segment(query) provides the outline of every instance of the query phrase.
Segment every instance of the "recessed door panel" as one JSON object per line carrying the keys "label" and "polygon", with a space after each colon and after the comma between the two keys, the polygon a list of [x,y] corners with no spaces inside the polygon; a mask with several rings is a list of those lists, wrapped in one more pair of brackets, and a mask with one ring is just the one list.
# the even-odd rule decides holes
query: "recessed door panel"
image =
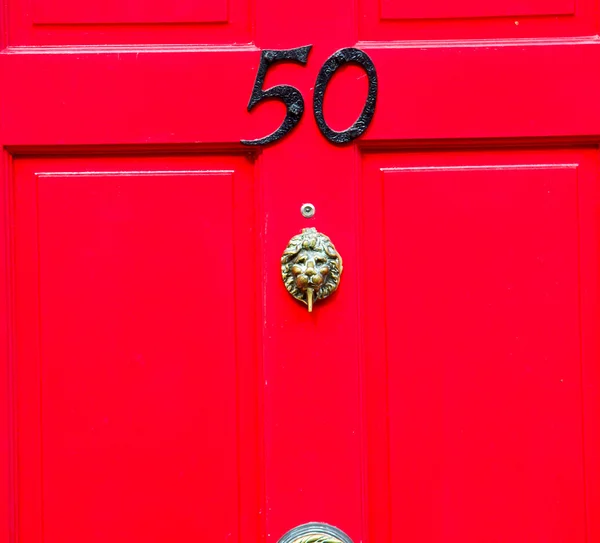
{"label": "recessed door panel", "polygon": [[201,44],[248,44],[252,38],[252,24],[251,19],[252,3],[247,0],[217,0],[193,2],[186,1],[172,2],[164,0],[140,1],[136,0],[89,2],[75,2],[68,0],[10,0],[7,11],[6,23],[8,42],[14,46],[55,45],[94,45],[98,46],[132,44],[185,44],[189,47]]}
{"label": "recessed door panel", "polygon": [[119,2],[111,1],[105,1],[100,3],[90,2],[74,4],[66,0],[34,0],[34,24],[95,24],[106,23],[110,24],[139,23],[187,23],[210,22],[227,22],[227,0],[220,0],[208,2],[184,3],[175,3],[164,0],[148,2],[141,2],[132,0]]}
{"label": "recessed door panel", "polygon": [[442,0],[433,0],[418,3],[404,2],[400,0],[381,0],[381,13],[382,19],[438,19],[461,18],[498,17],[521,16],[560,15],[573,14],[575,9],[575,0],[527,0],[489,1],[484,3],[473,0],[460,0],[449,3]]}
{"label": "recessed door panel", "polygon": [[[237,266],[242,266],[246,282],[254,274],[250,231],[253,222],[251,168],[238,158],[224,164],[196,161],[152,163],[127,161],[26,161],[18,164],[15,185],[15,243],[19,276],[17,327],[18,500],[22,540],[55,542],[96,541],[161,541],[174,537],[188,540],[209,536],[217,541],[239,536],[240,514],[257,498],[256,482],[249,497],[240,488],[241,478],[256,478],[256,381],[256,362],[252,329],[253,292],[236,287]],[[237,330],[236,315],[243,315],[247,328]],[[236,382],[243,377],[247,390],[240,393]]]}
{"label": "recessed door panel", "polygon": [[505,0],[480,2],[476,0],[458,0],[450,2],[442,0],[431,0],[423,2],[407,2],[400,0],[360,0],[359,6],[360,14],[359,20],[361,39],[377,41],[433,40],[504,39],[541,38],[589,35],[595,31],[595,9],[593,0]]}
{"label": "recessed door panel", "polygon": [[585,391],[597,389],[594,364],[598,308],[582,311],[581,292],[595,292],[589,269],[596,269],[598,231],[590,229],[595,191],[592,160],[584,154],[564,152],[531,154],[485,153],[450,157],[424,153],[406,158],[368,156],[363,180],[365,220],[364,239],[376,264],[368,266],[365,277],[376,284],[366,305],[367,346],[365,360],[371,487],[372,511],[388,508],[393,540],[447,541],[479,541],[484,531],[490,540],[533,541],[586,541],[586,484],[593,433],[584,439],[592,417]]}

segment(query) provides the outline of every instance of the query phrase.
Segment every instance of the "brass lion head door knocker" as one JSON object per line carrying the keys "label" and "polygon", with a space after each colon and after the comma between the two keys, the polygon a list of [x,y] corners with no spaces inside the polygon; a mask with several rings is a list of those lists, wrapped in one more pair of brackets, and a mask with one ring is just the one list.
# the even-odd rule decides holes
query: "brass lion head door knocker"
{"label": "brass lion head door knocker", "polygon": [[313,303],[329,296],[338,288],[342,271],[342,259],[329,238],[314,228],[304,228],[301,233],[291,239],[281,258],[281,268],[283,281],[289,293],[295,298],[308,306],[308,311],[312,313]]}

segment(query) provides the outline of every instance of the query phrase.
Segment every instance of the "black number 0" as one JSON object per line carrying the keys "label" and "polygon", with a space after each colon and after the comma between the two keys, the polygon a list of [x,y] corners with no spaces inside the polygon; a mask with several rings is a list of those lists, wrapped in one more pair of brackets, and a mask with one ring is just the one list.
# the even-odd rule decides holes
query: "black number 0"
{"label": "black number 0", "polygon": [[278,129],[266,137],[254,140],[241,140],[244,145],[259,145],[271,143],[281,138],[294,128],[300,120],[304,111],[304,100],[299,90],[289,85],[280,85],[264,90],[262,88],[268,68],[276,62],[289,61],[306,64],[312,45],[286,50],[263,50],[261,56],[259,67],[251,96],[247,108],[249,112],[262,100],[271,99],[279,99],[284,103],[287,109],[286,117]]}
{"label": "black number 0", "polygon": [[[313,103],[315,119],[321,132],[330,142],[340,144],[349,142],[363,134],[373,119],[377,96],[378,82],[375,66],[367,54],[355,48],[344,48],[331,55],[326,61],[319,72],[315,86]],[[277,85],[266,90],[262,89],[268,68],[276,62],[289,61],[306,64],[312,45],[288,50],[263,50],[256,78],[247,108],[250,112],[260,101],[268,99],[279,99],[286,105],[287,111],[286,116],[279,128],[270,135],[254,140],[240,140],[245,145],[261,145],[275,142],[291,131],[299,123],[304,111],[304,100],[299,90],[289,85]],[[330,128],[326,123],[323,112],[323,102],[326,88],[331,78],[341,66],[349,63],[358,64],[366,71],[369,84],[368,93],[365,105],[360,115],[353,125],[344,131],[338,132]]]}
{"label": "black number 0", "polygon": [[[332,143],[347,143],[363,134],[368,127],[374,115],[378,86],[378,81],[375,67],[369,56],[362,51],[355,48],[344,48],[331,55],[326,61],[318,74],[315,86],[313,103],[316,122],[322,134]],[[360,115],[353,125],[344,131],[338,132],[330,128],[325,121],[323,111],[323,103],[326,87],[332,77],[341,66],[350,63],[358,64],[364,69],[368,77],[369,86],[366,102]]]}

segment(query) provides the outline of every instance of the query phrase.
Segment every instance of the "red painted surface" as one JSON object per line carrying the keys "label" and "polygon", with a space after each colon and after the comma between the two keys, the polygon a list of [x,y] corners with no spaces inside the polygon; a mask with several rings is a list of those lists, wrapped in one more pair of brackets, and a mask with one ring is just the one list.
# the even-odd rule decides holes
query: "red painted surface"
{"label": "red painted surface", "polygon": [[[368,302],[365,316],[368,425],[373,424],[367,452],[372,483],[371,515],[383,538],[387,519],[391,518],[392,534],[420,534],[420,541],[586,541],[586,459],[595,457],[598,397],[590,388],[590,376],[597,377],[597,334],[600,308],[597,290],[599,232],[595,227],[585,232],[580,225],[595,220],[596,160],[594,152],[557,149],[551,151],[519,152],[410,153],[400,158],[393,154],[370,156],[364,162],[363,200],[364,238],[386,241],[377,245],[378,259],[368,267],[379,283],[370,296],[385,303],[384,312],[375,301]],[[387,428],[380,427],[387,414]],[[423,213],[411,212],[418,205]],[[374,460],[386,456],[387,463]]]}
{"label": "red painted surface", "polygon": [[199,2],[195,3],[189,2],[177,3],[166,0],[154,0],[150,3],[137,0],[130,0],[122,1],[110,0],[99,3],[75,3],[69,0],[34,0],[34,15],[33,19],[35,24],[103,24],[176,23],[218,22],[227,22],[227,1]]}
{"label": "red painted surface", "polygon": [[574,14],[575,0],[509,0],[481,2],[474,0],[455,0],[449,3],[442,0],[430,0],[426,2],[418,3],[401,2],[400,0],[381,0],[381,19],[447,19],[491,17],[490,18],[521,16],[559,15]]}
{"label": "red painted surface", "polygon": [[[407,3],[381,0],[315,2],[290,8],[269,0],[198,3],[76,3],[65,0],[9,0],[1,18],[0,89],[2,308],[0,315],[3,369],[0,373],[0,543],[98,543],[183,541],[272,542],[300,522],[319,521],[337,525],[359,543],[600,542],[600,298],[599,223],[600,45],[595,1]],[[336,148],[321,136],[312,114],[312,89],[321,64],[337,49],[355,45],[369,53],[379,73],[380,93],[373,123],[358,143]],[[329,234],[345,260],[340,290],[310,314],[287,294],[280,278],[279,259],[288,239],[308,225]],[[238,141],[267,135],[282,122],[283,106],[272,102],[245,112],[262,49],[295,47],[314,44],[307,66],[281,65],[269,70],[265,86],[288,83],[302,91],[307,107],[301,123],[287,138],[265,149],[245,148]],[[349,126],[362,107],[368,86],[363,70],[351,66],[334,77],[325,98],[325,117],[335,130]],[[305,201],[317,206],[314,220],[303,219],[298,210]]]}

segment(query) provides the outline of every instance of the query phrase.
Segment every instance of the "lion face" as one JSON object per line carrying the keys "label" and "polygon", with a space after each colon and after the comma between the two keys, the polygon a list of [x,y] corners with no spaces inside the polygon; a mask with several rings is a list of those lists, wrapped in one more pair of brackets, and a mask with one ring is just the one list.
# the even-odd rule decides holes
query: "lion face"
{"label": "lion face", "polygon": [[326,255],[319,251],[302,249],[298,254],[291,262],[291,271],[295,279],[296,286],[301,290],[305,290],[308,288],[313,288],[315,292],[319,291],[330,271]]}
{"label": "lion face", "polygon": [[292,238],[281,259],[283,280],[288,291],[298,300],[307,303],[307,292],[311,289],[311,295],[318,299],[322,299],[328,296],[337,289],[342,271],[342,260],[328,237],[318,232],[313,228],[306,228],[298,235]]}

